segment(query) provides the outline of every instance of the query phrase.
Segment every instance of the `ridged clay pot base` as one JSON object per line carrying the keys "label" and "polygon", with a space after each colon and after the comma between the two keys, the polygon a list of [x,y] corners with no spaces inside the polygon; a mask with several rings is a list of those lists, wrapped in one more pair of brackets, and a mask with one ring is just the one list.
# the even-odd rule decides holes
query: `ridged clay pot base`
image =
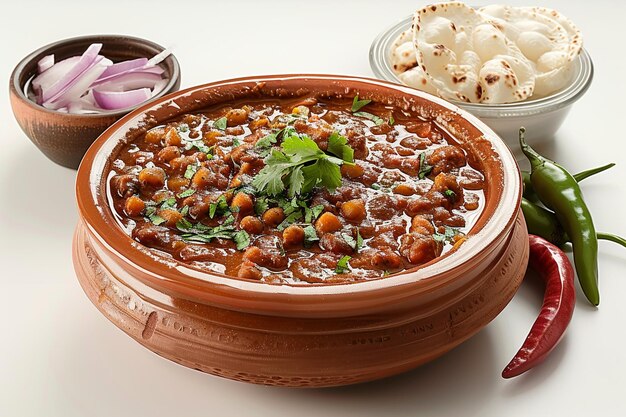
{"label": "ridged clay pot base", "polygon": [[[124,282],[106,268],[100,253],[92,243],[81,220],[76,230],[73,247],[73,261],[80,284],[91,301],[110,321],[144,346],[162,356],[190,368],[230,379],[265,385],[300,387],[322,387],[346,385],[382,378],[412,369],[445,353],[472,336],[504,308],[516,292],[524,276],[528,257],[528,243],[525,223],[520,212],[500,256],[487,268],[469,293],[460,300],[427,317],[415,318],[399,323],[395,316],[363,316],[323,320],[253,315],[201,304],[157,292],[138,281]],[[341,321],[342,332],[328,332],[337,325],[337,321]]]}

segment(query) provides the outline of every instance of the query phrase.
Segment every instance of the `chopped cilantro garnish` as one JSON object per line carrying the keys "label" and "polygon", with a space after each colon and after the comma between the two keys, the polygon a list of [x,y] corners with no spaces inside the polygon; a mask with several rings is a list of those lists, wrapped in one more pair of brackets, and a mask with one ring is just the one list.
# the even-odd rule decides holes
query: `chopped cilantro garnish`
{"label": "chopped cilantro garnish", "polygon": [[378,126],[382,125],[385,121],[383,119],[371,113],[359,111],[354,113],[355,116],[358,116],[366,118],[372,121]]}
{"label": "chopped cilantro garnish", "polygon": [[356,251],[357,247],[357,243],[355,239],[350,234],[346,233],[341,233],[341,236],[344,240],[352,249]]}
{"label": "chopped cilantro garnish", "polygon": [[222,117],[214,121],[213,127],[220,130],[225,130],[227,126],[227,119],[226,117]]}
{"label": "chopped cilantro garnish", "polygon": [[217,212],[221,212],[222,213],[227,211],[229,207],[226,199],[225,195],[222,194],[215,202],[210,203],[209,208],[209,216],[212,220]]}
{"label": "chopped cilantro garnish", "polygon": [[185,205],[185,207],[184,205],[180,212],[183,216],[187,216],[189,212],[189,206]]}
{"label": "chopped cilantro garnish", "polygon": [[241,142],[239,138],[235,137],[234,139],[233,137],[233,141],[232,146],[233,148],[236,147],[240,146]]}
{"label": "chopped cilantro garnish", "polygon": [[304,244],[307,248],[308,247],[314,243],[312,242],[318,241],[319,239],[317,235],[317,233],[315,229],[312,225],[307,225],[309,226],[304,227],[304,231],[305,235],[304,240]]}
{"label": "chopped cilantro garnish", "polygon": [[255,200],[255,212],[257,215],[261,215],[266,211],[269,209],[269,205],[268,200],[266,197],[260,197]]}
{"label": "chopped cilantro garnish", "polygon": [[196,164],[189,164],[186,169],[184,175],[184,177],[187,179],[191,179],[194,175],[198,169],[199,166]]}
{"label": "chopped cilantro garnish", "polygon": [[393,116],[393,114],[390,114],[389,118],[389,122],[388,122],[390,126],[395,124],[395,120]]}
{"label": "chopped cilantro garnish", "polygon": [[273,133],[266,136],[258,140],[255,145],[258,148],[269,148],[274,144],[277,142],[279,132],[275,133]]}
{"label": "chopped cilantro garnish", "polygon": [[240,230],[234,234],[233,239],[237,246],[237,250],[242,250],[249,246],[251,242],[249,234],[244,230]]}
{"label": "chopped cilantro garnish", "polygon": [[357,231],[356,248],[357,253],[359,249],[363,247],[364,242],[359,230],[358,228]]}
{"label": "chopped cilantro garnish", "polygon": [[277,227],[278,230],[281,231],[283,230],[294,223],[302,219],[303,215],[301,210],[297,210],[295,211],[294,211],[285,218]]}
{"label": "chopped cilantro garnish", "polygon": [[175,198],[173,197],[172,197],[165,199],[161,204],[161,209],[172,209],[176,210],[176,205],[177,203]]}
{"label": "chopped cilantro garnish", "polygon": [[176,226],[178,230],[185,231],[191,230],[193,226],[191,222],[190,222],[185,218],[184,217],[177,221]]}
{"label": "chopped cilantro garnish", "polygon": [[445,227],[444,225],[444,234],[438,233],[433,234],[433,239],[438,242],[443,242],[443,243],[452,241],[456,235],[460,234],[460,232],[458,228],[454,228],[446,225]]}
{"label": "chopped cilantro garnish", "polygon": [[427,176],[429,175],[433,168],[434,167],[430,165],[425,161],[426,156],[424,152],[421,152],[419,156],[419,166],[418,177],[419,179],[423,179]]}
{"label": "chopped cilantro garnish", "polygon": [[345,255],[338,261],[336,266],[335,273],[340,274],[349,272],[350,270],[349,262],[351,258],[351,256],[347,255]]}
{"label": "chopped cilantro garnish", "polygon": [[320,204],[313,207],[312,208],[304,207],[305,211],[305,222],[307,223],[311,223],[316,220],[323,211],[324,210],[324,206]]}
{"label": "chopped cilantro garnish", "polygon": [[353,100],[352,107],[351,105],[351,110],[353,113],[357,112],[362,108],[371,102],[372,101],[367,99],[363,100],[359,100],[359,96],[357,95],[356,95]]}
{"label": "chopped cilantro garnish", "polygon": [[151,214],[153,215],[148,216],[150,221],[155,225],[160,225],[166,221],[165,219],[156,214]]}
{"label": "chopped cilantro garnish", "polygon": [[178,194],[177,195],[178,198],[185,198],[190,196],[194,194],[195,192],[195,190],[193,189],[188,189]]}
{"label": "chopped cilantro garnish", "polygon": [[340,165],[353,162],[353,151],[347,144],[347,140],[339,135],[331,135],[333,144],[331,148],[330,143],[331,139],[329,136],[329,151],[336,156],[330,155],[321,150],[313,140],[305,135],[299,135],[294,131],[282,141],[281,149],[275,148],[265,160],[266,166],[254,177],[252,184],[256,189],[269,195],[278,195],[287,188],[289,197],[293,197],[298,194],[306,194],[316,186],[321,185],[333,190],[341,185]]}
{"label": "chopped cilantro garnish", "polygon": [[447,197],[448,197],[452,199],[456,197],[456,193],[452,190],[450,189],[446,189],[443,194]]}

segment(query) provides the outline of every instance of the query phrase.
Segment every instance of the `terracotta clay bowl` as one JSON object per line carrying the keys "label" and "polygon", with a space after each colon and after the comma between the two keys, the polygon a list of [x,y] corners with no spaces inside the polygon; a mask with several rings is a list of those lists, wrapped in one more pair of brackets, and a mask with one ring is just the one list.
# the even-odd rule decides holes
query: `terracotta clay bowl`
{"label": "terracotta clay bowl", "polygon": [[[203,85],[172,94],[125,116],[101,136],[88,151],[77,174],[77,196],[80,218],[74,239],[73,258],[78,279],[90,300],[109,320],[141,344],[160,355],[188,367],[219,376],[259,384],[304,387],[338,386],[376,379],[406,371],[442,355],[479,331],[505,307],[517,290],[525,273],[528,257],[527,231],[519,209],[521,183],[519,170],[508,148],[489,128],[468,113],[444,101],[416,90],[382,81],[342,76],[310,75],[287,75],[236,79]],[[148,249],[131,239],[118,225],[107,202],[106,185],[108,171],[121,144],[178,115],[244,98],[254,101],[269,97],[292,97],[315,92],[327,96],[355,95],[392,104],[438,121],[478,160],[487,181],[485,209],[470,232],[470,237],[460,248],[420,267],[376,280],[345,284],[278,285],[230,277],[195,269]]]}
{"label": "terracotta clay bowl", "polygon": [[[16,66],[10,77],[10,95],[11,105],[16,119],[21,128],[42,153],[54,162],[68,168],[77,169],[85,152],[97,137],[117,120],[135,108],[118,111],[106,111],[96,114],[70,114],[44,108],[28,98],[27,93],[28,83],[36,73],[38,61],[46,55],[54,54],[57,62],[66,58],[82,54],[91,43],[103,43],[101,54],[115,62],[142,57],[150,58],[164,50],[162,46],[144,39],[119,35],[96,35],[70,38],[47,45],[31,53]],[[175,56],[171,55],[161,63],[165,70],[164,75],[169,81],[160,93],[155,95],[155,100],[180,88],[180,68]]]}

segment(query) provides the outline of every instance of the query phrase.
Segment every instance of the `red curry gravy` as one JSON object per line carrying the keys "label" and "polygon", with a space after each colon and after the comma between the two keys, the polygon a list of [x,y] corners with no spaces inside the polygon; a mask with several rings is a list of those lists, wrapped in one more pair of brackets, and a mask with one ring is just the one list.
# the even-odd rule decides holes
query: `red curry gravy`
{"label": "red curry gravy", "polygon": [[[119,222],[134,239],[147,247],[194,267],[242,278],[274,283],[331,283],[375,279],[429,262],[462,243],[483,208],[485,183],[483,174],[471,165],[466,152],[447,132],[435,123],[394,107],[372,102],[355,111],[353,100],[310,96],[287,100],[259,100],[187,115],[152,129],[122,148],[113,163],[108,182],[109,197]],[[311,152],[335,162],[336,168],[318,170],[321,176],[330,175],[337,169],[338,187],[328,187],[318,179],[308,192],[289,194],[289,186],[298,182],[300,174],[314,171],[311,161],[301,165],[300,173],[274,176],[286,189],[275,195],[259,186],[259,178],[271,179],[264,170],[275,152],[282,153],[286,142],[313,141]],[[339,155],[331,154],[339,139],[352,151]]]}

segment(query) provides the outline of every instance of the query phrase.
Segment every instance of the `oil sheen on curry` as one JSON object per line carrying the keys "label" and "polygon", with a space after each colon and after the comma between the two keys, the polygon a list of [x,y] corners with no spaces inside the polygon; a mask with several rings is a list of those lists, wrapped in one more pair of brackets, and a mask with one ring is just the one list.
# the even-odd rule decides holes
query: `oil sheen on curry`
{"label": "oil sheen on curry", "polygon": [[108,175],[109,198],[120,224],[138,243],[195,268],[241,278],[272,283],[341,283],[380,278],[430,262],[462,244],[484,205],[485,179],[460,144],[437,124],[400,109],[367,100],[309,97],[294,99],[254,100],[187,115],[150,130],[121,148]]}

